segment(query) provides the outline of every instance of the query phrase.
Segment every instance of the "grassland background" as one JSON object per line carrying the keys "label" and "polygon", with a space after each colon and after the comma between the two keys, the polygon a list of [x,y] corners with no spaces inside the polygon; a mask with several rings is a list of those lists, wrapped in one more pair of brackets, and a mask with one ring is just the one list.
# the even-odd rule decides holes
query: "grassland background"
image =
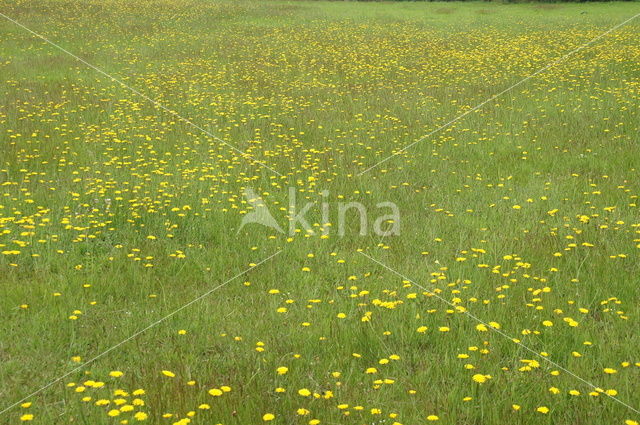
{"label": "grassland background", "polygon": [[[0,410],[280,249],[273,259],[34,397],[30,408],[16,407],[0,415],[0,424],[16,424],[32,413],[34,424],[92,424],[135,423],[134,412],[146,412],[148,424],[256,424],[266,412],[275,415],[274,423],[419,424],[434,414],[442,424],[618,424],[640,419],[636,413],[578,380],[541,360],[526,368],[533,355],[494,332],[479,332],[471,319],[429,295],[434,292],[486,321],[499,322],[501,330],[636,409],[640,408],[638,342],[640,220],[638,216],[640,25],[636,20],[370,172],[357,174],[394,152],[620,22],[640,12],[639,3],[567,4],[279,2],[239,1],[0,1],[0,11],[279,171],[277,176],[6,20],[0,20],[0,182],[0,318]],[[299,234],[292,238],[254,225],[237,232],[241,218],[250,211],[241,191],[252,186],[285,224],[288,187],[296,187],[299,199],[318,200],[322,190],[330,191],[332,231],[328,237]],[[336,202],[361,201],[374,216],[376,202],[393,201],[401,207],[400,237],[359,236],[354,216],[352,231],[342,238],[335,236]],[[407,283],[359,254],[360,249],[432,291]],[[146,404],[110,418],[119,398],[132,406],[135,397]],[[317,229],[328,228],[315,210],[309,216]],[[211,397],[209,388],[232,387],[220,397]],[[472,381],[474,374],[491,375],[485,384]],[[319,396],[299,396],[304,387]]]}

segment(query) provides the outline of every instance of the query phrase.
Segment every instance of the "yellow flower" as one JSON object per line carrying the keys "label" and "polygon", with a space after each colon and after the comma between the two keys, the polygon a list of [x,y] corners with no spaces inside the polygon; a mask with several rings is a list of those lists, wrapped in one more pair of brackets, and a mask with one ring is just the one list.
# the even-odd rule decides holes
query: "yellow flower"
{"label": "yellow flower", "polygon": [[34,415],[32,414],[25,414],[20,417],[21,422],[22,421],[32,421],[34,419]]}
{"label": "yellow flower", "polygon": [[214,388],[212,390],[211,388],[208,392],[211,396],[218,397],[222,395],[223,393],[224,392],[220,389]]}
{"label": "yellow flower", "polygon": [[545,406],[541,406],[537,408],[536,411],[543,414],[547,414],[549,412],[549,408]]}
{"label": "yellow flower", "polygon": [[298,390],[298,394],[304,397],[307,397],[311,395],[311,391],[305,388]]}
{"label": "yellow flower", "polygon": [[472,376],[472,380],[476,382],[481,384],[487,381],[491,377],[488,375],[479,374],[475,374]]}
{"label": "yellow flower", "polygon": [[162,370],[162,374],[168,377],[170,377],[172,378],[176,376],[173,372],[166,370]]}
{"label": "yellow flower", "polygon": [[149,415],[144,412],[138,412],[134,414],[134,418],[138,421],[143,421],[147,419]]}
{"label": "yellow flower", "polygon": [[287,367],[281,366],[282,367],[278,367],[276,370],[279,375],[283,375],[287,373],[289,369]]}
{"label": "yellow flower", "polygon": [[429,421],[438,421],[439,419],[440,418],[436,415],[430,415],[425,418]]}
{"label": "yellow flower", "polygon": [[262,416],[263,421],[270,421],[274,419],[275,417],[275,415],[271,413],[267,413]]}

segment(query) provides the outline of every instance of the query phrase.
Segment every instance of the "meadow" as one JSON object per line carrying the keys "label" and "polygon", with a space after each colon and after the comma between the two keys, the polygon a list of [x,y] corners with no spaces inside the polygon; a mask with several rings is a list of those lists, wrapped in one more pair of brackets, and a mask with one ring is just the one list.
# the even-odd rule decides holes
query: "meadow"
{"label": "meadow", "polygon": [[[547,4],[179,0],[0,0],[0,424],[322,424],[638,424],[640,420],[640,228],[639,199],[640,17],[608,31],[640,12],[640,3]],[[306,215],[310,228],[280,231],[241,219],[265,206],[284,229],[293,219],[290,191],[300,203],[314,203]],[[382,226],[398,226],[398,234],[382,236],[371,230],[382,202],[396,204],[401,217]],[[339,218],[337,204],[358,201],[370,216],[364,232],[355,210]],[[259,204],[244,195],[249,188],[259,197]]]}

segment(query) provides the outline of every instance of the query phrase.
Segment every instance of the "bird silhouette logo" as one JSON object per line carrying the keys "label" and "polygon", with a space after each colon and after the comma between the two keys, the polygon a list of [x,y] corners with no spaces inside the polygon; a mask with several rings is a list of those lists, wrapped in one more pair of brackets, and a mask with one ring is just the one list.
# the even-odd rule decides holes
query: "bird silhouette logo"
{"label": "bird silhouette logo", "polygon": [[281,227],[277,222],[266,205],[264,201],[260,196],[256,194],[253,188],[249,187],[244,189],[243,194],[246,200],[253,208],[253,210],[246,214],[244,216],[237,232],[238,234],[246,225],[254,223],[269,227],[274,229],[281,233],[285,233]]}

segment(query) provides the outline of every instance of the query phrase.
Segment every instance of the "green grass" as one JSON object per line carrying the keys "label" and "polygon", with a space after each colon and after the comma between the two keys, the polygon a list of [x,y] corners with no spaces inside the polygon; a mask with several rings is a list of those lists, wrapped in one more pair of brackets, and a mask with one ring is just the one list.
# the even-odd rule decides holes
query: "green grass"
{"label": "green grass", "polygon": [[[0,252],[0,412],[219,285],[225,285],[28,399],[30,407],[15,406],[0,415],[0,424],[15,424],[32,413],[34,424],[136,424],[135,412],[145,412],[151,424],[257,424],[270,412],[277,424],[422,424],[433,414],[441,424],[618,424],[640,420],[638,333],[640,220],[638,213],[640,21],[631,22],[407,150],[401,149],[640,11],[640,3],[530,4],[386,2],[126,1],[0,1],[0,11],[202,127],[225,143],[189,125],[7,20],[0,18]],[[317,233],[287,236],[255,224],[237,230],[252,206],[242,195],[247,186],[256,189],[281,225],[286,228],[289,187],[295,188],[298,202],[329,203],[329,227],[317,205],[307,216]],[[400,209],[400,236],[379,237],[370,231],[380,202],[394,202]],[[360,202],[368,209],[369,231],[360,237],[357,217],[351,212],[345,237],[338,236],[338,203]],[[475,318],[499,324],[502,334],[477,330]],[[546,362],[503,335],[516,338],[554,363]],[[357,252],[362,251],[414,282],[407,281]],[[275,257],[229,282],[247,268],[278,252]],[[219,398],[207,393],[222,386],[232,387]],[[492,376],[483,384],[472,381],[474,374]],[[395,152],[394,157],[363,174],[359,174]],[[610,392],[614,399],[588,386],[585,381]],[[112,418],[108,411],[134,405]],[[534,358],[540,366],[521,369]]]}

